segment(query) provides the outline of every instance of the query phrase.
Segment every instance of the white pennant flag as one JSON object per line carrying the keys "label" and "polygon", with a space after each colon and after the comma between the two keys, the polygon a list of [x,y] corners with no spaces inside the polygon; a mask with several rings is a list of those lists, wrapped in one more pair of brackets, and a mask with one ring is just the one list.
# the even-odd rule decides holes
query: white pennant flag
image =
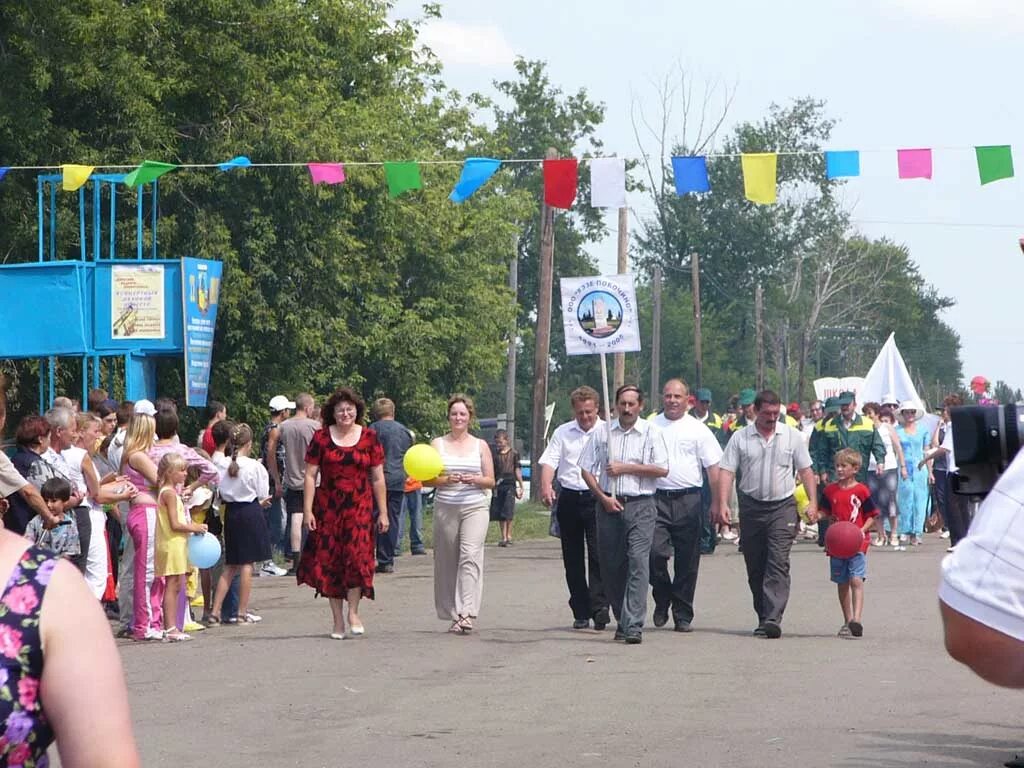
{"label": "white pennant flag", "polygon": [[591,180],[591,206],[597,208],[621,208],[626,206],[626,183],[625,160],[621,158],[595,158],[590,160]]}

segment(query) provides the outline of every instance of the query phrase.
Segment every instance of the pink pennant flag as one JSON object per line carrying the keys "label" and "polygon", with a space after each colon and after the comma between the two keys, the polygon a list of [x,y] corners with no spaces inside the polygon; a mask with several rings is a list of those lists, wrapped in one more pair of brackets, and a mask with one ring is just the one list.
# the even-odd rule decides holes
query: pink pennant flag
{"label": "pink pennant flag", "polygon": [[307,163],[310,172],[313,184],[326,184],[331,185],[344,183],[345,179],[345,173],[342,163]]}
{"label": "pink pennant flag", "polygon": [[925,179],[932,179],[932,149],[901,149],[897,151],[898,157],[898,175],[900,179],[924,178]]}

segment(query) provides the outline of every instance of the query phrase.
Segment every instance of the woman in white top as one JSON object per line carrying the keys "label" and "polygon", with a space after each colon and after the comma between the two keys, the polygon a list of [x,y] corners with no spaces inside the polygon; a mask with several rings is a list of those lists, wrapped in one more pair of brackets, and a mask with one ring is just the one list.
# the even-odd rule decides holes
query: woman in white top
{"label": "woman in white top", "polygon": [[433,522],[434,540],[434,583],[435,605],[439,618],[452,622],[448,630],[456,635],[471,632],[481,604],[484,543],[489,522],[489,492],[495,485],[492,457],[487,443],[469,434],[470,423],[474,416],[474,404],[468,396],[454,394],[448,401],[448,417],[450,432],[432,441],[432,445],[440,452],[444,466],[440,476],[423,484],[436,487]]}
{"label": "woman in white top", "polygon": [[118,478],[111,474],[101,477],[98,469],[92,459],[91,452],[98,440],[102,421],[92,412],[76,414],[76,428],[72,438],[73,445],[63,450],[61,454],[70,470],[73,487],[87,494],[82,504],[87,506],[90,532],[87,549],[81,553],[83,574],[90,589],[97,599],[102,599],[106,589],[109,569],[108,552],[106,537],[106,515],[102,505],[130,500],[137,494],[136,489],[123,478]]}
{"label": "woman in white top", "polygon": [[270,504],[269,475],[262,463],[249,457],[254,436],[248,424],[237,424],[232,431],[231,446],[231,462],[219,485],[219,493],[223,503],[225,551],[224,556],[225,565],[217,585],[213,606],[208,621],[212,624],[220,623],[221,607],[235,574],[240,574],[238,623],[256,623],[262,618],[248,612],[253,563],[270,559],[269,535],[262,509]]}
{"label": "woman in white top", "polygon": [[[879,510],[882,524],[873,540],[874,546],[884,546],[888,544],[898,550],[906,549],[899,543],[897,522],[898,518],[897,498],[900,470],[905,464],[901,444],[895,430],[895,412],[888,406],[879,406],[873,402],[864,405],[863,412],[872,419],[878,431],[886,450],[885,460],[880,470],[873,455],[870,459],[869,464],[868,485],[874,502]],[[885,525],[888,517],[889,534],[887,537]]]}

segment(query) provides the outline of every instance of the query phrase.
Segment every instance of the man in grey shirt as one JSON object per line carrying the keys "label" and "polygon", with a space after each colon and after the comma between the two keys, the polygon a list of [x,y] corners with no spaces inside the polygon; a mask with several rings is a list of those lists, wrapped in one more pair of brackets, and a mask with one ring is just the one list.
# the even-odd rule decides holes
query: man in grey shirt
{"label": "man in grey shirt", "polygon": [[395,420],[395,404],[389,398],[377,398],[373,405],[374,422],[368,426],[376,432],[385,454],[384,472],[386,485],[387,511],[376,510],[377,514],[388,514],[389,528],[384,534],[377,533],[376,547],[377,573],[390,573],[394,571],[394,558],[399,545],[400,521],[405,489],[406,474],[403,463],[405,453],[412,446],[413,438],[409,429]]}
{"label": "man in grey shirt", "polygon": [[763,389],[754,400],[755,418],[752,422],[732,435],[719,465],[717,519],[725,525],[729,520],[729,499],[733,482],[737,478],[741,544],[758,624],[753,635],[774,639],[781,637],[781,621],[788,600],[790,587],[790,550],[796,534],[798,517],[795,499],[795,475],[799,473],[810,501],[807,513],[811,520],[816,520],[816,482],[807,445],[802,433],[780,421],[781,400],[775,392]]}
{"label": "man in grey shirt", "polygon": [[302,520],[303,516],[303,495],[305,471],[305,454],[314,434],[321,428],[321,423],[308,416],[314,407],[314,398],[309,393],[302,393],[295,398],[295,412],[292,417],[282,422],[278,428],[279,438],[285,449],[284,475],[282,479],[288,531],[285,540],[290,549],[293,563],[287,575],[294,575],[294,571],[297,566],[303,542]]}

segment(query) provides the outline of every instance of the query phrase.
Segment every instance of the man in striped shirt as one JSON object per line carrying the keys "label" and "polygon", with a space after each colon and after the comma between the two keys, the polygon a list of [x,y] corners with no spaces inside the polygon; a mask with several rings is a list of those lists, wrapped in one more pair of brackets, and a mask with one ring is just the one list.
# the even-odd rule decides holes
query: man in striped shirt
{"label": "man in striped shirt", "polygon": [[615,639],[631,644],[641,644],[643,624],[646,614],[651,549],[656,517],[654,495],[657,478],[668,475],[668,453],[661,430],[646,419],[639,418],[643,405],[643,394],[635,385],[624,385],[616,391],[616,418],[607,430],[596,430],[584,449],[580,459],[582,477],[597,501],[596,507],[600,569],[607,593],[618,624]]}
{"label": "man in striped shirt", "polygon": [[729,498],[734,477],[738,484],[741,545],[758,622],[754,635],[774,639],[782,636],[781,621],[788,600],[790,587],[789,564],[790,551],[797,529],[798,514],[794,497],[795,487],[794,475],[799,474],[810,500],[807,514],[812,521],[816,520],[816,481],[808,448],[801,432],[781,421],[781,400],[775,392],[763,389],[754,400],[755,419],[732,435],[719,465],[717,512],[719,522],[729,522]]}

